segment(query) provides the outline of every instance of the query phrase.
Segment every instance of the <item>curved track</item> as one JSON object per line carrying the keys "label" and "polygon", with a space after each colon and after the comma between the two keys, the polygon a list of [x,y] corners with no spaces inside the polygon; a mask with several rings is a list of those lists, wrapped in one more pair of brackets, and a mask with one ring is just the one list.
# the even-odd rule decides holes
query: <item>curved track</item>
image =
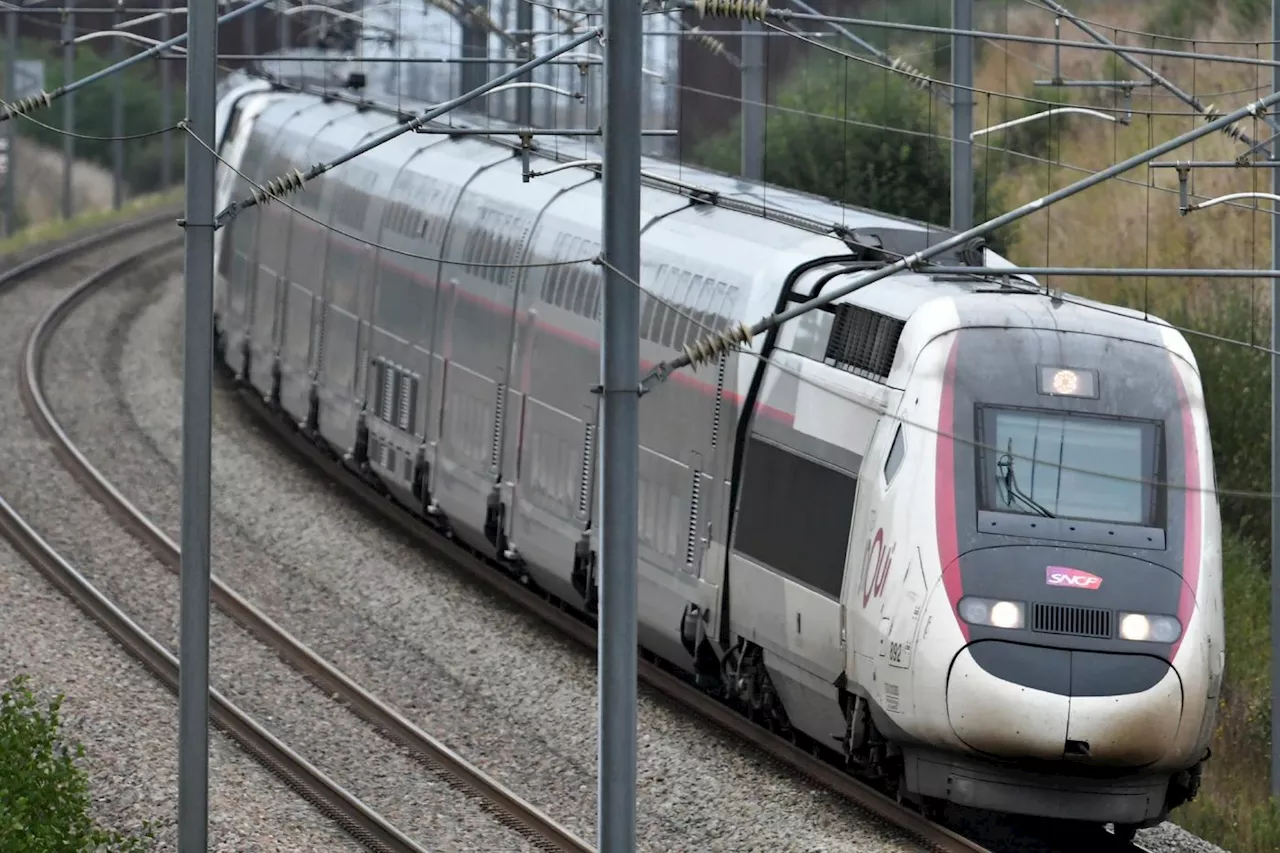
{"label": "curved track", "polygon": [[[216,578],[212,582],[214,603],[311,680],[426,763],[463,794],[477,797],[495,818],[542,850],[587,853],[593,848],[467,762],[346,677]],[[30,332],[20,371],[20,392],[29,415],[67,470],[166,566],[176,573],[181,563],[178,548],[111,485],[73,445],[57,421],[41,389],[43,353],[56,328],[85,297],[145,263],[168,255],[181,245],[181,238],[156,239],[140,251],[89,276],[53,307]],[[273,773],[371,850],[420,853],[426,850],[293,751],[220,694],[211,689],[211,720]],[[124,648],[176,693],[179,661],[102,594],[56,552],[9,504],[0,499],[0,532],[55,585],[108,631]],[[112,242],[142,234],[173,218],[173,213],[143,218],[51,251],[0,276],[0,292],[70,259],[98,250]]]}

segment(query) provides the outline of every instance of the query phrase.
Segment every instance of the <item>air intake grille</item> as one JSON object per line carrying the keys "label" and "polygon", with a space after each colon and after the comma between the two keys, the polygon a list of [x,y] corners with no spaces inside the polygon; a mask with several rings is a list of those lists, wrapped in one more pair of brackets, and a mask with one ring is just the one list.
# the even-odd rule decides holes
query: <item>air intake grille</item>
{"label": "air intake grille", "polygon": [[843,304],[835,306],[835,314],[824,358],[826,364],[872,379],[884,380],[890,372],[900,335],[905,325],[904,321],[876,313],[859,306]]}
{"label": "air intake grille", "polygon": [[1033,609],[1031,629],[1036,632],[1103,638],[1110,638],[1112,627],[1112,612],[1108,610],[1083,607],[1035,603]]}

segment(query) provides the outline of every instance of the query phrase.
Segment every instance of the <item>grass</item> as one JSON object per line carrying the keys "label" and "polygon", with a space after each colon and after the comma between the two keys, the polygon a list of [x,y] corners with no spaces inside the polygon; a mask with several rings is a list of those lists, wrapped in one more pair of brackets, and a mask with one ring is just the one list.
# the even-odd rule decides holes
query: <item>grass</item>
{"label": "grass", "polygon": [[175,204],[183,198],[183,190],[173,189],[165,192],[140,196],[123,204],[120,210],[106,210],[90,212],[67,219],[53,219],[24,228],[13,235],[0,241],[0,257],[4,257],[32,246],[60,241],[81,230],[128,218],[137,214]]}
{"label": "grass", "polygon": [[[1170,816],[1177,824],[1236,853],[1280,851],[1280,802],[1270,799],[1270,650],[1269,501],[1222,495],[1223,549],[1227,664],[1213,749],[1199,797]],[[1024,219],[1006,238],[1011,259],[1025,265],[1268,268],[1270,264],[1270,213],[1221,207],[1181,216],[1177,196],[1147,186],[1177,189],[1176,173],[1139,167],[1127,175],[1138,185],[1111,181]],[[1213,441],[1219,488],[1269,493],[1270,369],[1264,353],[1187,334],[1201,370]],[[1010,206],[1027,202],[1084,176],[1064,164],[1097,170],[1196,126],[1181,103],[1155,89],[1134,96],[1134,109],[1181,112],[1184,116],[1135,117],[1127,127],[1078,116],[1053,121],[1055,164],[1033,163],[979,149],[979,154],[1002,161],[998,196]],[[1051,282],[1070,292],[1145,309],[1180,326],[1265,346],[1269,336],[1269,281],[1261,280],[1088,279],[1059,277]],[[1262,40],[1266,27],[1241,14],[1248,2],[1200,3],[1191,21],[1185,0],[1138,0],[1121,4],[1072,4],[1075,13],[1121,27],[1148,31],[1171,14],[1185,19],[1197,38]],[[1270,90],[1270,69],[1144,57],[1170,79],[1226,112]],[[975,80],[982,89],[1036,95],[1030,82],[1054,62],[1051,51],[1035,45],[1008,45],[1006,51],[985,50]],[[1196,170],[1192,190],[1202,198],[1238,191],[1270,191],[1269,173],[1262,170]],[[1136,76],[1097,51],[1062,51],[1062,76],[1078,80]],[[1033,9],[993,8],[987,27],[1051,38],[1052,18]],[[1234,159],[1244,148],[1217,133],[1159,159]],[[974,125],[984,127],[1020,113],[1019,104],[1007,98],[979,96]],[[1097,91],[1073,91],[1072,103],[1114,106],[1113,96]],[[1268,58],[1251,44],[1199,49]],[[1257,140],[1272,135],[1252,122],[1242,127]],[[1208,95],[1252,87],[1259,91]],[[1081,38],[1064,27],[1064,38]]]}
{"label": "grass", "polygon": [[1224,591],[1226,602],[1227,671],[1212,750],[1200,796],[1174,813],[1174,820],[1185,828],[1236,853],[1280,850],[1280,805],[1269,799],[1269,669],[1271,659],[1269,637],[1269,577],[1257,548],[1236,534],[1224,537]]}

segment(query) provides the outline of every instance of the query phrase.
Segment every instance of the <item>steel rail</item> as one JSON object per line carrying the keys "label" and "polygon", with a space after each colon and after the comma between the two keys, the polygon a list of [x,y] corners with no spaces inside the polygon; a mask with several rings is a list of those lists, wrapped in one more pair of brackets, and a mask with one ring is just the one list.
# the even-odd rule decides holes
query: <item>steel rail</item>
{"label": "steel rail", "polygon": [[[384,853],[424,853],[424,849],[398,831],[392,824],[335,783],[217,691],[211,690],[211,721],[278,778],[369,849]],[[86,577],[67,561],[6,501],[0,496],[0,532],[24,558],[98,624],[175,695],[178,687],[179,659],[98,590]],[[149,217],[94,235],[63,248],[50,251],[0,276],[0,289],[7,290],[23,280],[57,264],[118,240],[154,228],[163,217]],[[155,244],[93,273],[73,290],[73,294],[110,282],[175,240]],[[41,348],[54,307],[28,336],[24,362]],[[20,392],[26,405],[31,403],[28,370],[20,371]]]}
{"label": "steel rail", "polygon": [[[212,597],[218,608],[276,652],[284,660],[328,694],[341,700],[349,709],[436,771],[452,787],[477,798],[483,810],[538,848],[559,853],[595,853],[594,849],[497,781],[487,775],[362,688],[214,576],[212,580]],[[55,305],[31,332],[20,372],[23,398],[29,414],[66,469],[136,538],[176,575],[181,565],[179,547],[118,491],[69,439],[44,395],[41,383],[44,351],[54,332],[79,304],[140,259],[140,254],[91,277]],[[419,852],[425,849],[401,835],[396,844],[384,840],[378,849]],[[366,827],[365,832],[396,832],[384,821],[385,827]],[[181,245],[177,240],[166,243],[171,250]]]}

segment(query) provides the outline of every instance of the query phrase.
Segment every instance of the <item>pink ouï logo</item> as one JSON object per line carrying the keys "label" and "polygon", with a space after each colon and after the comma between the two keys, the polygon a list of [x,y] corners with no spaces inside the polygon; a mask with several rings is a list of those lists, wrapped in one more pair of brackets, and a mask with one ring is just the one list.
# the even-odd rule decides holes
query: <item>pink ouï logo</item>
{"label": "pink ou\u00ef logo", "polygon": [[1046,584],[1052,586],[1060,586],[1080,589],[1095,590],[1101,586],[1103,578],[1087,572],[1067,567],[1053,566],[1046,566]]}

